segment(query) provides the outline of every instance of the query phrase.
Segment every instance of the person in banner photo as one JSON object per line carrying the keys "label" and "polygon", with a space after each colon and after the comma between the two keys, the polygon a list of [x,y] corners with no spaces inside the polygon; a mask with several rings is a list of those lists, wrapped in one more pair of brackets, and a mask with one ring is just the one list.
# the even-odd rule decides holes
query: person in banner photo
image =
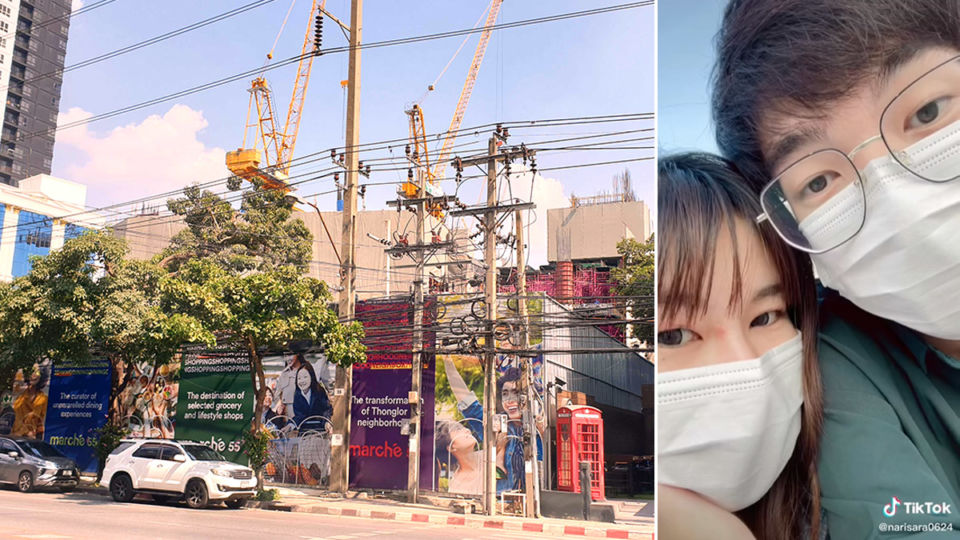
{"label": "person in banner photo", "polygon": [[307,431],[311,430],[320,431],[325,430],[332,413],[332,407],[327,393],[322,384],[317,380],[313,366],[305,362],[296,372],[296,390],[293,402],[293,418],[300,431]]}
{"label": "person in banner photo", "polygon": [[447,419],[437,420],[435,430],[436,436],[435,449],[435,455],[441,466],[447,468],[447,491],[453,493],[478,495],[482,493],[482,453],[477,439],[469,429],[459,422]]}
{"label": "person in banner photo", "polygon": [[329,437],[329,420],[332,414],[332,405],[326,388],[331,385],[334,370],[322,355],[306,355],[298,353],[287,359],[277,356],[264,358],[265,373],[267,380],[267,393],[262,421],[265,427],[274,433],[270,448],[270,459],[265,469],[269,478],[278,482],[314,485],[324,485],[329,475],[330,444]]}
{"label": "person in banner photo", "polygon": [[[496,401],[497,415],[505,414],[507,418],[508,431],[498,433],[496,442],[497,470],[497,492],[523,489],[525,483],[523,449],[523,434],[520,392],[520,369],[504,361],[497,382]],[[476,443],[483,443],[483,409],[476,395],[467,385],[454,364],[451,357],[447,356],[444,360],[445,373],[451,389],[457,400],[457,407]],[[462,448],[471,441],[462,438],[458,439],[451,437],[446,451],[455,456],[457,451],[461,456],[467,457]],[[539,431],[543,429],[538,417],[537,452],[537,460],[542,459],[542,442]],[[474,471],[475,465],[467,460],[457,460],[461,470]],[[449,485],[464,485],[459,481],[455,482],[455,473]]]}
{"label": "person in banner photo", "polygon": [[175,434],[174,422],[179,391],[179,382],[176,377],[179,370],[179,362],[163,365],[156,369],[145,363],[135,363],[132,367],[132,379],[123,391],[120,398],[120,412],[126,423],[132,437],[174,438]]}
{"label": "person in banner photo", "polygon": [[[15,386],[13,409],[15,417],[11,435],[39,439],[43,438],[48,399],[47,392],[49,387],[50,363],[47,361],[42,364],[34,366],[29,376],[29,382],[25,381],[22,369],[17,375],[20,384]],[[22,389],[18,394],[16,386]]]}

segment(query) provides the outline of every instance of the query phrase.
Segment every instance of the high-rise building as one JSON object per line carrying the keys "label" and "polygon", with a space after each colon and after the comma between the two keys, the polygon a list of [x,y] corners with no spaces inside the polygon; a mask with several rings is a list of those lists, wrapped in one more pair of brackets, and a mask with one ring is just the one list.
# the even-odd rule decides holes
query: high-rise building
{"label": "high-rise building", "polygon": [[0,182],[16,186],[21,179],[51,172],[54,142],[54,132],[57,122],[71,6],[71,0],[0,0],[0,103],[4,107],[2,127],[0,131]]}

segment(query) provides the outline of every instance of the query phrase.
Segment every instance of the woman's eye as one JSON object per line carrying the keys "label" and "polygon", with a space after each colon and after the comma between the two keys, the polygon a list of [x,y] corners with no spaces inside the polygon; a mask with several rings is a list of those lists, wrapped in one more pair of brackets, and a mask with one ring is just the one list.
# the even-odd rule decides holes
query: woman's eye
{"label": "woman's eye", "polygon": [[785,312],[781,310],[772,310],[764,313],[753,319],[750,324],[751,327],[762,327],[771,325],[779,321],[785,316]]}
{"label": "woman's eye", "polygon": [[819,194],[828,188],[831,181],[836,177],[836,173],[822,173],[807,181],[803,190],[809,194]]}
{"label": "woman's eye", "polygon": [[908,128],[918,128],[926,126],[934,122],[939,118],[950,99],[949,97],[942,97],[929,102],[918,109],[908,119]]}
{"label": "woman's eye", "polygon": [[677,346],[685,344],[696,338],[697,336],[693,331],[683,328],[660,331],[657,336],[658,345],[669,346]]}

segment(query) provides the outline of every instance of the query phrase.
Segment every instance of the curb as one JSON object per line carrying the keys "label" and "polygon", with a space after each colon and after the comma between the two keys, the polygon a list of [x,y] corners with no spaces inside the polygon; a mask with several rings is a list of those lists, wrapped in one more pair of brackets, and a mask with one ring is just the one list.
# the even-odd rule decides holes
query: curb
{"label": "curb", "polygon": [[430,523],[434,524],[478,528],[498,529],[502,530],[539,533],[555,536],[569,536],[645,540],[655,540],[655,533],[638,531],[622,528],[589,527],[548,523],[534,523],[483,517],[455,516],[399,511],[389,511],[364,509],[341,508],[316,505],[291,504],[280,502],[269,502],[249,501],[246,507],[277,511],[323,514],[335,516],[390,520],[404,522]]}

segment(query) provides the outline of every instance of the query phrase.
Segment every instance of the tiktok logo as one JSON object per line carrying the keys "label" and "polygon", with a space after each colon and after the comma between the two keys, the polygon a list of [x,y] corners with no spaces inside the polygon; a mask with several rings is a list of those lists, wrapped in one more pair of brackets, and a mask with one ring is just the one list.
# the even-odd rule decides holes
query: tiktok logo
{"label": "tiktok logo", "polygon": [[888,517],[893,517],[896,513],[897,507],[903,503],[898,498],[894,496],[890,504],[885,505],[883,511],[884,515]]}

